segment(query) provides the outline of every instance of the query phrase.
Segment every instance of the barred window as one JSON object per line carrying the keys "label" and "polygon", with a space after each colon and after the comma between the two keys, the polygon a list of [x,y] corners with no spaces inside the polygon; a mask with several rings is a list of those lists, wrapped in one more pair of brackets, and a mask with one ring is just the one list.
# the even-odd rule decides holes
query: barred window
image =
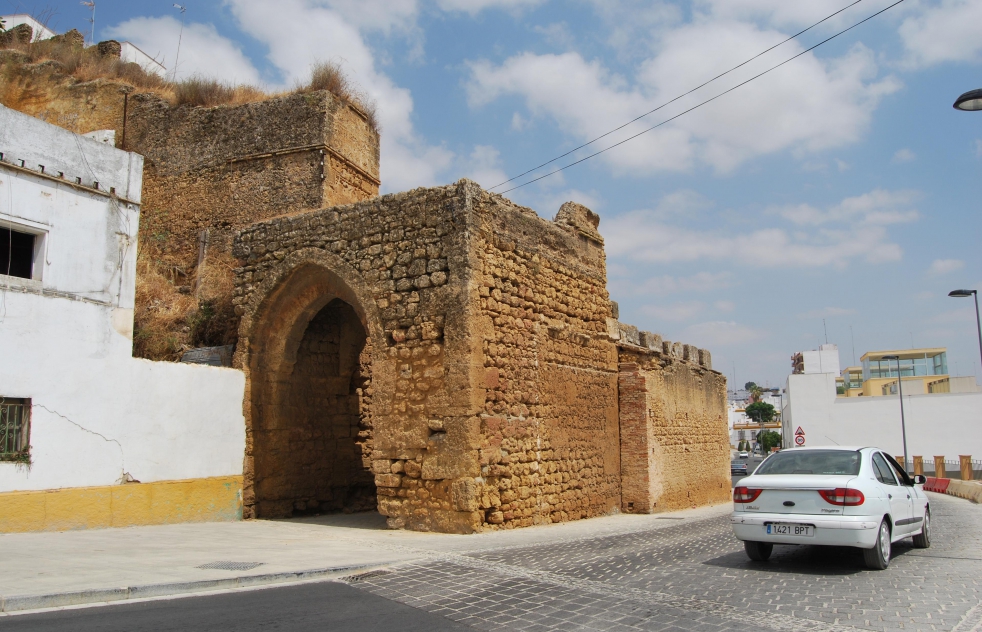
{"label": "barred window", "polygon": [[21,460],[29,454],[29,440],[31,404],[30,399],[6,398],[0,396],[0,461],[16,461]]}

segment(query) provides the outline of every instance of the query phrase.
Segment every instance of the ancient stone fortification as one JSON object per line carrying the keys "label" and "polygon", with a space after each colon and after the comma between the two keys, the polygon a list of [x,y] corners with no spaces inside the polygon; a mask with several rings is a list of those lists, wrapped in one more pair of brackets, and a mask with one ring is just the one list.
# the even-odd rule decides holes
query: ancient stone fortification
{"label": "ancient stone fortification", "polygon": [[[258,221],[287,213],[348,203],[377,196],[379,188],[379,136],[366,115],[354,105],[342,101],[326,90],[273,97],[247,104],[210,107],[174,106],[154,92],[141,91],[121,81],[98,79],[84,82],[66,74],[64,66],[56,62],[28,63],[25,54],[0,50],[0,103],[78,133],[113,129],[116,146],[145,156],[143,207],[140,225],[140,250],[151,259],[138,268],[137,351],[155,359],[176,359],[189,344],[234,344],[234,323],[229,323],[232,260],[229,253],[233,231]],[[142,335],[171,336],[178,342],[152,348],[140,344]],[[154,313],[177,313],[174,321],[152,320]],[[196,300],[182,299],[178,293],[193,294]],[[199,336],[191,328],[214,331]],[[112,54],[105,42],[98,46]]]}
{"label": "ancient stone fortification", "polygon": [[[358,203],[268,220],[241,231],[233,249],[239,259],[233,303],[241,319],[235,363],[247,373],[245,499],[247,517],[285,516],[322,507],[359,508],[373,492],[391,527],[460,532],[570,520],[619,511],[656,511],[728,499],[729,483],[721,488],[727,464],[724,379],[711,369],[708,352],[666,341],[616,322],[606,289],[605,258],[596,215],[578,204],[565,204],[553,223],[466,180],[453,185],[386,196]],[[633,471],[649,473],[638,488]],[[374,473],[374,491],[365,486],[368,471]],[[322,393],[323,403],[303,394]]]}

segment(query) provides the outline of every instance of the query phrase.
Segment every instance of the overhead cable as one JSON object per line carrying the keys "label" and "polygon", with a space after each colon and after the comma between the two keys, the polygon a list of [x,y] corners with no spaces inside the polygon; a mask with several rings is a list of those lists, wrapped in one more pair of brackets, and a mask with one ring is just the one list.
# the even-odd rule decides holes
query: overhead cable
{"label": "overhead cable", "polygon": [[590,145],[599,140],[651,114],[692,93],[751,62],[790,41],[861,2],[863,0],[855,0],[854,2],[831,14],[793,35],[735,66],[688,91],[637,117],[599,136],[552,159],[498,184],[488,190],[492,190],[539,169],[579,150]]}
{"label": "overhead cable", "polygon": [[826,43],[872,19],[905,1],[898,0],[892,4],[845,29],[842,30],[780,63],[734,86],[715,96],[685,110],[653,126],[603,149],[555,170],[501,192],[502,195],[543,179],[597,156],[662,126],[727,94],[779,68]]}

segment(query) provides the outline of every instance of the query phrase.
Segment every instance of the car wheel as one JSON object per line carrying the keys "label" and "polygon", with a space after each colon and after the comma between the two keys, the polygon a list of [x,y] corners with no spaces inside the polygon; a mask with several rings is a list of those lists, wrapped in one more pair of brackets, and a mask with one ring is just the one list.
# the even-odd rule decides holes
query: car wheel
{"label": "car wheel", "polygon": [[769,543],[750,541],[745,541],[744,543],[747,556],[754,561],[767,561],[772,553],[773,545]]}
{"label": "car wheel", "polygon": [[883,570],[887,568],[890,562],[891,550],[891,535],[889,525],[885,519],[880,523],[876,545],[872,548],[863,550],[865,564],[868,568],[876,570]]}
{"label": "car wheel", "polygon": [[930,523],[930,512],[926,511],[924,516],[921,533],[913,537],[913,544],[915,548],[929,548],[931,544]]}

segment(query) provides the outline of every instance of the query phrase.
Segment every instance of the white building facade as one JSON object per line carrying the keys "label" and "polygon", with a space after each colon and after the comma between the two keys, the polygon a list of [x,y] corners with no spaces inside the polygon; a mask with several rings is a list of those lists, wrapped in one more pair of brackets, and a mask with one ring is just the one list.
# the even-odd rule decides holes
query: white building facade
{"label": "white building facade", "polygon": [[242,411],[244,376],[232,369],[148,361],[132,357],[135,279],[143,158],[0,106],[0,361],[0,532],[237,518],[241,511],[241,479],[245,438]]}
{"label": "white building facade", "polygon": [[[901,403],[897,395],[874,397],[837,397],[836,386],[837,372],[789,374],[783,405],[783,446],[790,449],[798,445],[864,445],[880,447],[895,456],[904,455]],[[912,395],[904,392],[903,413],[908,457],[921,456],[928,462],[936,456],[944,456],[949,460],[957,460],[960,455],[969,455],[976,460],[982,459],[982,393],[940,393]],[[800,438],[796,443],[796,434],[800,428]]]}

